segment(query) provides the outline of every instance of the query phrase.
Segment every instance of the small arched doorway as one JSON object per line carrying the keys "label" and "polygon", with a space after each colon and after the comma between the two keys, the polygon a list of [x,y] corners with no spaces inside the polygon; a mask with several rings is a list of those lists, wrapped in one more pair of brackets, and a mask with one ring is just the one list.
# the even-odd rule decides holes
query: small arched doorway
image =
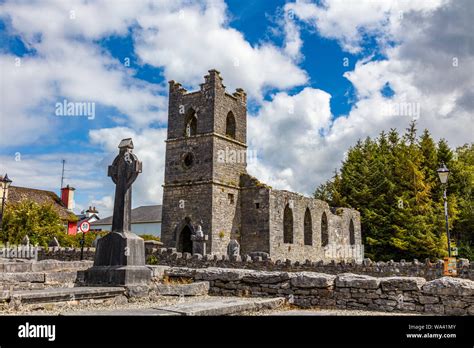
{"label": "small arched doorway", "polygon": [[191,237],[192,233],[191,229],[189,225],[185,225],[182,230],[180,234],[178,245],[178,251],[183,253],[185,252],[192,253],[192,242]]}

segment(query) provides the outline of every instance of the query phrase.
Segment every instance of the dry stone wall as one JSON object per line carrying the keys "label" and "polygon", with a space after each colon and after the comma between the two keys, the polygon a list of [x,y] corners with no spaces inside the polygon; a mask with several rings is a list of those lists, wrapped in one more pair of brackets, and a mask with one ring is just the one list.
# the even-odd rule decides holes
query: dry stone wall
{"label": "dry stone wall", "polygon": [[334,275],[312,272],[279,272],[259,271],[246,269],[210,268],[203,269],[181,268],[174,267],[164,271],[168,277],[190,278],[196,281],[208,281],[210,285],[210,294],[225,296],[285,296],[290,302],[303,307],[311,307],[373,310],[391,312],[406,312],[442,315],[474,315],[474,281],[463,279],[448,277],[428,281],[420,277],[394,277],[378,278],[370,276],[347,273]]}
{"label": "dry stone wall", "polygon": [[69,261],[47,260],[40,261],[12,260],[2,260],[0,263],[0,297],[9,291],[16,290],[34,290],[56,287],[71,287],[83,280],[83,271],[92,266],[92,261]]}
{"label": "dry stone wall", "polygon": [[[207,255],[203,256],[177,252],[175,248],[146,248],[147,261],[154,264],[181,267],[202,268],[213,267],[295,272],[304,271],[317,272],[329,274],[351,273],[368,275],[377,277],[400,276],[422,277],[428,280],[436,279],[443,276],[443,261],[431,262],[427,259],[423,262],[416,260],[408,262],[404,261],[396,262],[392,261],[384,262],[376,262],[366,259],[361,263],[354,263],[330,261],[308,261],[303,262],[287,260],[276,260],[261,256],[253,257],[247,256],[232,258],[225,256]],[[49,259],[67,261],[80,261],[80,248],[49,248],[38,251],[38,260],[44,260]],[[467,279],[474,280],[474,263],[466,259],[459,259],[457,266],[458,277]],[[84,260],[94,260],[95,248],[84,248]]]}
{"label": "dry stone wall", "polygon": [[[334,261],[318,261],[314,262],[309,260],[303,262],[287,260],[276,260],[259,256],[253,257],[248,256],[229,258],[228,256],[206,255],[192,255],[188,253],[179,253],[173,248],[149,249],[148,260],[153,259],[155,264],[180,267],[203,268],[213,267],[246,269],[294,272],[305,271],[325,273],[334,275],[347,272],[368,275],[377,277],[398,276],[407,276],[422,277],[428,280],[432,280],[443,276],[443,260],[433,263],[428,260],[422,262],[415,260],[408,262],[404,261],[398,262],[391,261],[387,262],[374,262],[369,259],[365,259],[362,263],[350,263],[342,261],[338,262]],[[458,259],[458,277],[474,280],[474,263],[470,263],[467,259]]]}

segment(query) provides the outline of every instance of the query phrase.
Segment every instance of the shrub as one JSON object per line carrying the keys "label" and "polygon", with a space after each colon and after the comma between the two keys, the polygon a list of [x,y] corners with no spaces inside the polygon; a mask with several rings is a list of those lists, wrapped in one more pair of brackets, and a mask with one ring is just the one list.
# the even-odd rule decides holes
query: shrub
{"label": "shrub", "polygon": [[51,204],[45,204],[41,205],[33,201],[28,200],[24,200],[18,203],[9,205],[5,209],[5,213],[3,217],[3,230],[2,241],[14,244],[20,244],[25,235],[28,235],[31,244],[47,247],[49,242],[56,236],[66,235],[66,228],[58,213]]}
{"label": "shrub", "polygon": [[156,256],[152,255],[149,255],[146,260],[146,264],[151,265],[156,265],[158,264],[158,260]]}
{"label": "shrub", "polygon": [[160,237],[155,236],[150,234],[143,234],[138,236],[140,237],[146,241],[147,240],[151,240],[160,241]]}

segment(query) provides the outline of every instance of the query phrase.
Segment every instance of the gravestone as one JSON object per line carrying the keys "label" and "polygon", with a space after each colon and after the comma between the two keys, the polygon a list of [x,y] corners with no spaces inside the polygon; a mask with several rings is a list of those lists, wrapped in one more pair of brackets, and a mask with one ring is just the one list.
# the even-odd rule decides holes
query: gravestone
{"label": "gravestone", "polygon": [[204,234],[202,230],[201,224],[197,225],[196,231],[192,236],[191,234],[192,248],[192,253],[195,254],[206,255],[206,241],[208,240],[208,236]]}
{"label": "gravestone", "polygon": [[98,235],[97,235],[92,244],[93,247],[96,248],[97,248],[98,241],[102,238]]}
{"label": "gravestone", "polygon": [[30,240],[28,236],[29,235],[25,235],[25,236],[22,240],[21,245],[29,246],[30,244]]}
{"label": "gravestone", "polygon": [[236,239],[231,239],[227,247],[227,253],[229,257],[235,257],[240,255],[240,246]]}
{"label": "gravestone", "polygon": [[133,144],[132,139],[123,139],[119,145],[119,153],[108,170],[108,174],[116,185],[112,226],[111,232],[98,240],[93,267],[85,271],[85,280],[87,284],[129,285],[139,285],[148,284],[151,278],[151,271],[145,264],[145,249],[143,239],[131,232],[131,214],[132,184],[142,170],[142,164],[133,152]]}
{"label": "gravestone", "polygon": [[53,237],[53,238],[48,244],[49,247],[60,247],[60,244],[57,238],[55,237]]}

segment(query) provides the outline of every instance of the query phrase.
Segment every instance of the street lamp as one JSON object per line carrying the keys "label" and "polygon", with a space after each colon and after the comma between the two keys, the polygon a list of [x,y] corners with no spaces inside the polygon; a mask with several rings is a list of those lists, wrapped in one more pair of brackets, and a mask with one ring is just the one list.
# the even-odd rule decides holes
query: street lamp
{"label": "street lamp", "polygon": [[448,216],[447,195],[447,183],[449,174],[449,170],[448,169],[444,163],[442,163],[442,167],[440,167],[437,171],[440,181],[444,186],[444,195],[443,193],[444,202],[445,220],[446,230],[448,241],[448,256],[451,257],[450,237],[448,220]]}
{"label": "street lamp", "polygon": [[8,174],[4,174],[6,175],[2,178],[0,178],[0,186],[2,189],[3,194],[2,197],[2,208],[0,214],[0,229],[3,233],[3,215],[5,207],[6,199],[6,192],[13,181],[8,178]]}

